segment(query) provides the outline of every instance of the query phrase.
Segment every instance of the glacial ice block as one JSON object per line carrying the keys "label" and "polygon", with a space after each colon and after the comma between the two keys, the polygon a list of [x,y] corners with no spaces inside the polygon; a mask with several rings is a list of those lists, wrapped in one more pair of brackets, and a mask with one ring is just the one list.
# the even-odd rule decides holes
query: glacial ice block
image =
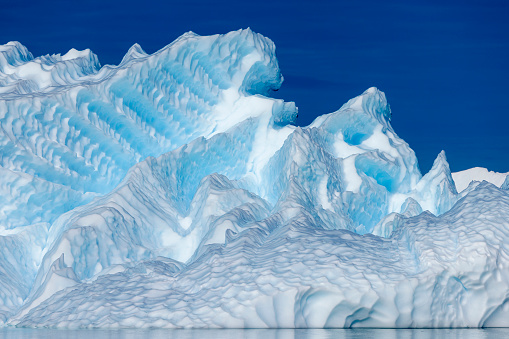
{"label": "glacial ice block", "polygon": [[96,56],[87,50],[34,58],[19,42],[0,46],[0,244],[0,322],[8,326],[92,328],[147,327],[193,328],[200,327],[287,327],[465,327],[508,326],[509,260],[509,205],[508,180],[499,188],[487,182],[475,182],[458,194],[456,176],[452,175],[444,152],[439,153],[431,170],[422,176],[415,153],[391,126],[392,113],[385,94],[373,86],[334,112],[319,117],[307,127],[294,127],[297,111],[296,104],[268,97],[283,82],[272,41],[247,29],[206,38],[189,32],[151,56],[134,44],[118,66],[99,66]]}

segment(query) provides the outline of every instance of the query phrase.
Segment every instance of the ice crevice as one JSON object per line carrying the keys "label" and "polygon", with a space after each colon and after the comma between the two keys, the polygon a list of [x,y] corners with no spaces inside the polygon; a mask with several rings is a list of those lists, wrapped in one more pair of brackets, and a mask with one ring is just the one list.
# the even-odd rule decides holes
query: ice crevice
{"label": "ice crevice", "polygon": [[415,153],[391,126],[392,112],[384,93],[373,86],[343,105],[339,110],[319,117],[309,126],[295,127],[298,108],[295,103],[269,97],[283,82],[273,41],[248,29],[210,36],[186,33],[171,44],[150,55],[135,43],[118,66],[100,66],[98,57],[89,50],[35,57],[21,44],[14,41],[0,47],[0,321],[3,326],[79,328],[138,327],[201,328],[399,327],[403,328],[508,326],[509,258],[509,175],[477,168],[452,174],[444,151],[438,155],[429,173],[421,174]]}

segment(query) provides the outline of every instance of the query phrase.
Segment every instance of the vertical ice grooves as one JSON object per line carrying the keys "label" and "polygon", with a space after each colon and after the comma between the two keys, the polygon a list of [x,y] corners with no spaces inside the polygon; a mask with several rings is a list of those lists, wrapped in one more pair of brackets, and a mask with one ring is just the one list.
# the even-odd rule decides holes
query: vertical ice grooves
{"label": "vertical ice grooves", "polygon": [[7,67],[14,67],[19,66],[34,59],[33,56],[27,49],[27,48],[18,42],[10,42],[0,48],[0,72],[5,73]]}
{"label": "vertical ice grooves", "polygon": [[[241,99],[240,86],[254,60],[266,60],[268,69],[277,68],[269,72],[279,72],[275,57],[263,55],[274,52],[271,41],[250,31],[241,31],[204,38],[190,32],[153,55],[147,55],[135,44],[118,67],[107,66],[100,70],[98,59],[90,50],[78,51],[73,49],[64,55],[47,55],[34,59],[24,46],[18,43],[10,43],[0,48],[0,164],[8,171],[14,171],[24,178],[39,183],[31,186],[27,181],[14,179],[17,174],[10,176],[10,185],[21,185],[28,200],[33,195],[41,199],[57,200],[68,194],[93,192],[104,193],[111,191],[134,164],[150,156],[158,156],[187,143],[200,136],[210,136],[233,126],[243,119],[234,118],[232,123],[225,118],[225,107],[217,108],[225,99],[222,91],[229,89],[227,100]],[[18,226],[29,220],[44,220],[43,213],[30,211],[27,203],[23,221],[12,218],[8,221],[0,217],[0,226]],[[47,194],[40,195],[37,189],[48,184]],[[88,199],[75,199],[67,205],[74,206]],[[7,200],[15,207],[16,196],[9,196]],[[9,194],[17,194],[14,188]]]}
{"label": "vertical ice grooves", "polygon": [[110,90],[115,99],[119,99],[122,104],[121,109],[146,133],[152,127],[158,135],[165,136],[166,142],[171,141],[171,135],[168,135],[168,130],[171,129],[161,112],[157,111],[151,103],[126,80],[121,80],[112,84]]}
{"label": "vertical ice grooves", "polygon": [[[130,118],[116,110],[110,103],[99,100],[89,91],[82,89],[78,95],[78,106],[87,105],[83,110],[83,114],[88,114],[88,119],[93,124],[98,125],[105,134],[119,142],[124,141],[122,145],[112,144],[116,147],[111,150],[113,154],[119,154],[126,153],[125,149],[133,151],[137,153],[136,160],[138,161],[142,158],[155,155],[159,146],[155,138],[148,133],[140,134],[139,126]],[[130,164],[133,161],[128,161],[124,164]]]}

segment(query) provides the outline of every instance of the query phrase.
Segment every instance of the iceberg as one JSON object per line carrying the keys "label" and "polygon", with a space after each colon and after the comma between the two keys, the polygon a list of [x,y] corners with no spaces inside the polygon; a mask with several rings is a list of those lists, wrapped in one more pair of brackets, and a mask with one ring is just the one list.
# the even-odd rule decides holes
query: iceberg
{"label": "iceberg", "polygon": [[279,89],[283,81],[272,41],[248,29],[222,35],[202,36],[189,32],[151,56],[134,44],[118,66],[100,66],[98,59],[90,50],[34,58],[23,45],[14,41],[0,47],[0,237],[0,323],[4,326],[75,328],[165,328],[482,327],[509,326],[509,201],[508,182],[475,182],[460,189],[458,175],[452,174],[444,152],[439,153],[430,171],[422,176],[415,153],[391,126],[392,113],[384,93],[372,87],[334,112],[319,117],[307,127],[295,126],[298,109],[294,103],[271,98],[271,92]]}

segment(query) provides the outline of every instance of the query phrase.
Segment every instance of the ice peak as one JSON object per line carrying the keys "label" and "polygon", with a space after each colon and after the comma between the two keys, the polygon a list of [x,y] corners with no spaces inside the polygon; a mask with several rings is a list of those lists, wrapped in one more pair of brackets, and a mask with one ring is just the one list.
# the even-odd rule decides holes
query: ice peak
{"label": "ice peak", "polygon": [[242,28],[232,32],[227,33],[230,34],[234,33],[237,34],[245,39],[252,39],[257,36],[261,34],[259,34],[255,32],[249,27],[245,28]]}
{"label": "ice peak", "polygon": [[371,87],[362,94],[363,98],[363,104],[365,107],[366,111],[370,112],[378,121],[384,125],[388,125],[388,124],[392,117],[392,112],[386,98],[385,93],[381,91],[375,87]]}
{"label": "ice peak", "polygon": [[427,175],[429,174],[436,178],[440,178],[440,180],[446,180],[451,187],[456,191],[455,188],[454,181],[453,181],[449,165],[447,160],[445,151],[443,149],[437,156],[437,157],[434,161],[433,165],[431,169]]}
{"label": "ice peak", "polygon": [[61,56],[61,60],[63,61],[67,61],[80,58],[89,59],[96,59],[97,57],[90,49],[86,49],[81,51],[74,49],[76,48],[71,48],[68,52]]}
{"label": "ice peak", "polygon": [[11,41],[4,45],[0,45],[0,70],[2,74],[0,74],[0,79],[4,77],[5,74],[10,74],[13,72],[12,68],[33,60],[33,56],[24,45],[16,41]]}
{"label": "ice peak", "polygon": [[130,47],[128,51],[123,58],[120,64],[120,65],[124,65],[130,61],[136,59],[147,57],[148,55],[137,42]]}
{"label": "ice peak", "polygon": [[[439,215],[449,210],[454,204],[458,198],[458,195],[454,181],[446,158],[445,151],[442,150],[435,160],[431,169],[419,182],[416,187],[416,189],[421,195],[426,204],[422,206],[438,216]],[[433,200],[434,204],[428,204]]]}
{"label": "ice peak", "polygon": [[446,155],[445,150],[442,150],[437,156],[437,157],[434,161],[433,167],[440,166],[447,166],[445,167],[449,168]]}
{"label": "ice peak", "polygon": [[200,35],[192,31],[189,31],[184,33],[175,40],[178,41],[182,39],[192,38],[195,37],[199,37]]}
{"label": "ice peak", "polygon": [[[337,111],[328,116],[319,117],[309,126],[318,126],[324,122],[331,119],[331,115],[341,114],[347,112],[355,112],[356,115],[362,114],[368,116],[388,130],[392,130],[390,123],[392,113],[384,92],[381,91],[375,87],[371,87],[366,90],[360,95],[350,100],[346,103]],[[333,116],[331,120],[334,120]]]}
{"label": "ice peak", "polygon": [[509,175],[507,175],[505,180],[503,184],[501,185],[501,189],[509,190]]}
{"label": "ice peak", "polygon": [[366,90],[365,90],[363,94],[377,94],[378,92],[382,92],[376,87],[373,86],[371,87]]}

